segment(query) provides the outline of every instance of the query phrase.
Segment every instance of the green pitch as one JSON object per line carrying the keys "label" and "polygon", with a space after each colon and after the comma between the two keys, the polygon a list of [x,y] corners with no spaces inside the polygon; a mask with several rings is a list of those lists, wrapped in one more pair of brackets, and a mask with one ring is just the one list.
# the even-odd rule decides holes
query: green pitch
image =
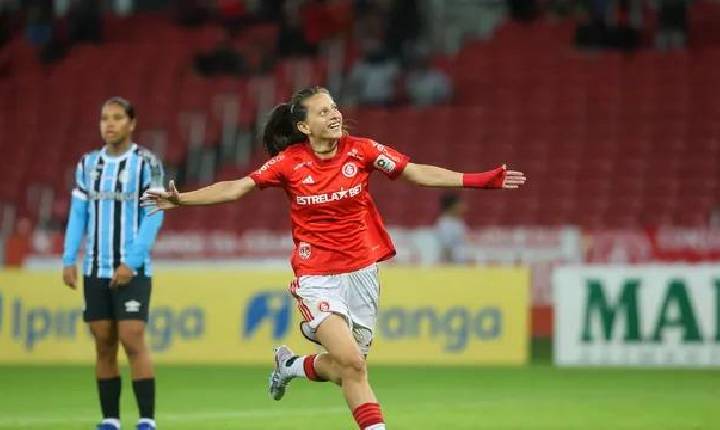
{"label": "green pitch", "polygon": [[[522,368],[417,368],[379,367],[371,368],[372,381],[381,401],[390,430],[525,429],[669,429],[720,429],[720,371],[577,369],[557,369],[543,364]],[[329,384],[313,384],[299,379],[292,383],[285,399],[277,403],[268,398],[265,385],[268,368],[242,367],[165,367],[158,368],[158,422],[161,429],[174,430],[197,429],[289,429],[337,430],[355,428],[337,388]],[[99,415],[92,370],[88,367],[42,367],[0,366],[0,429],[93,429]],[[124,429],[134,429],[137,414],[129,381],[125,372],[122,409]]]}

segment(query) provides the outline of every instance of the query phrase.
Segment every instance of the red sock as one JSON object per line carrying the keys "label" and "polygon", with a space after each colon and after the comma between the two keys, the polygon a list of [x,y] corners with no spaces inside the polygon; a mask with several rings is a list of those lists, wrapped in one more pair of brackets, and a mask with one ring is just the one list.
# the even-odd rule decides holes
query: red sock
{"label": "red sock", "polygon": [[305,357],[303,361],[303,366],[305,374],[308,380],[319,382],[325,382],[325,380],[319,377],[316,371],[314,362],[317,354],[313,354]]}
{"label": "red sock", "polygon": [[364,403],[357,407],[353,412],[353,416],[358,425],[361,430],[373,425],[384,424],[384,420],[379,403]]}

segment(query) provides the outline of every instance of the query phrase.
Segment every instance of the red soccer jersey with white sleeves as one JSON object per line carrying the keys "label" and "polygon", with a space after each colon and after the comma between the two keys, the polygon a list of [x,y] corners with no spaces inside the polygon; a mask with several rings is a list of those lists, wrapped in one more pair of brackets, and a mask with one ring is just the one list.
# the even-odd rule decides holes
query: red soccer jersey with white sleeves
{"label": "red soccer jersey with white sleeves", "polygon": [[291,261],[296,276],[315,274],[334,274],[352,272],[376,262],[388,259],[395,255],[395,248],[384,226],[380,215],[368,191],[368,178],[375,169],[392,179],[398,178],[410,159],[397,151],[366,138],[345,136],[339,139],[336,155],[329,159],[320,159],[314,153],[308,143],[292,145],[268,161],[250,176],[261,189],[267,187],[283,187],[290,201],[293,242],[295,246]]}

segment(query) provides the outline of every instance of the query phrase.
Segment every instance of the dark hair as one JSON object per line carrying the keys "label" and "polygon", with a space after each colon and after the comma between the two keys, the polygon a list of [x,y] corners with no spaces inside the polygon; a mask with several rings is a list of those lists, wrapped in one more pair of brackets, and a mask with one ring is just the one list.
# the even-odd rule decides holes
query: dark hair
{"label": "dark hair", "polygon": [[448,192],[441,195],[440,200],[440,209],[442,213],[448,210],[453,207],[460,202],[460,198],[459,194],[452,192]]}
{"label": "dark hair", "polygon": [[136,115],[135,113],[135,109],[131,102],[119,96],[115,96],[110,98],[103,103],[103,107],[108,105],[113,104],[117,105],[123,108],[127,116],[132,120],[134,120]]}
{"label": "dark hair", "polygon": [[278,104],[271,112],[269,118],[265,126],[262,137],[263,145],[270,156],[274,156],[285,149],[290,145],[303,142],[307,139],[307,136],[298,130],[297,123],[303,121],[307,118],[307,108],[302,104],[306,99],[320,93],[330,94],[326,88],[316,86],[299,90],[292,97],[289,102]]}

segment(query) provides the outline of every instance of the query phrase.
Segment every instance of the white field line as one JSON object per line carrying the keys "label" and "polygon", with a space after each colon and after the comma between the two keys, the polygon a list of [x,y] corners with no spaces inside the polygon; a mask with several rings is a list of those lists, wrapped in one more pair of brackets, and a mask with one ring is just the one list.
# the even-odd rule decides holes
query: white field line
{"label": "white field line", "polygon": [[[348,414],[348,409],[343,407],[292,409],[282,408],[279,404],[278,408],[271,408],[247,410],[192,413],[181,413],[161,414],[158,420],[159,425],[166,422],[183,422],[208,421],[231,418],[249,418],[295,416],[331,415]],[[8,428],[12,429],[23,428],[30,428],[36,425],[51,424],[78,423],[89,422],[88,416],[98,415],[96,410],[91,413],[81,415],[51,416],[38,417],[34,416],[24,416],[0,417],[0,428]]]}

